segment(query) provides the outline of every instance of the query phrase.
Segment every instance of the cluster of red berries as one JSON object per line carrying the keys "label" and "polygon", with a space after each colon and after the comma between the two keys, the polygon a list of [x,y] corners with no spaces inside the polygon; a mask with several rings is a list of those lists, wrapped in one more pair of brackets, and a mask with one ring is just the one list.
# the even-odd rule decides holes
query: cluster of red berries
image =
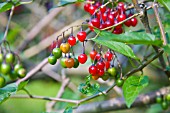
{"label": "cluster of red berries", "polygon": [[[57,58],[58,60],[61,56],[62,57],[62,53],[64,53],[65,54],[63,58],[62,58],[61,58],[60,63],[62,67],[67,68],[73,68],[71,67],[77,68],[79,65],[79,63],[84,64],[87,60],[88,57],[87,56],[85,53],[86,52],[84,52],[78,56],[78,59],[73,55],[74,58],[71,58],[70,50],[72,49],[69,49],[76,45],[77,42],[76,37],[72,36],[74,35],[72,33],[68,38],[67,42],[66,43],[65,38],[62,44],[61,42],[60,48],[57,44],[56,49],[55,47],[52,51],[52,53],[49,57],[48,60],[48,62],[53,65],[57,62]],[[87,36],[86,32],[81,30],[81,31],[77,33],[77,37],[79,41],[84,43],[85,39],[86,41],[86,36]]]}
{"label": "cluster of red berries", "polygon": [[[126,10],[125,5],[123,2],[119,2],[117,5],[117,7],[113,9],[106,6],[101,6],[103,5],[99,2],[94,3],[96,4],[92,4],[88,3],[84,5],[84,10],[87,12],[91,15],[91,18],[89,23],[89,27],[91,31],[93,31],[93,27],[95,27],[99,29],[103,29],[114,25],[120,22],[125,20],[127,18],[133,15],[133,13],[131,10],[129,14],[126,14]],[[134,27],[136,26],[138,22],[136,18],[131,18],[133,19],[128,20],[124,23],[125,26],[130,27],[130,26]],[[116,26],[113,31],[112,33],[116,34],[120,34],[123,33],[123,29],[122,26],[123,24],[119,24],[121,25]],[[99,11],[96,10],[99,9]],[[109,30],[111,30],[110,28]]]}
{"label": "cluster of red berries", "polygon": [[[9,47],[9,49],[8,51],[6,46],[4,48],[3,46],[4,42],[6,44],[6,43],[8,44],[7,40],[6,42],[5,40],[2,44],[1,42],[1,46],[0,51],[1,51],[0,56],[0,75],[1,73],[0,78],[0,87],[1,87],[5,86],[6,82],[5,78],[9,77],[9,78],[13,80],[17,79],[17,77],[22,78],[26,76],[26,70],[25,70],[20,62],[20,59],[18,55],[14,54],[15,53],[11,51]],[[17,57],[18,59],[15,58]]]}

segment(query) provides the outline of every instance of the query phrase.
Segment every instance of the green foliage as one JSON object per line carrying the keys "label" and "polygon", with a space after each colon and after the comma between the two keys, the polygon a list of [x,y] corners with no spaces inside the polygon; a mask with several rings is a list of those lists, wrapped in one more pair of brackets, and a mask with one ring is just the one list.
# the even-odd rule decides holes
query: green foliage
{"label": "green foliage", "polygon": [[86,83],[82,83],[79,85],[78,90],[82,93],[88,96],[90,96],[98,92],[100,87],[101,86],[97,83],[93,84],[90,83],[91,77],[91,75],[90,75],[86,77]]}
{"label": "green foliage", "polygon": [[25,87],[28,82],[29,81],[23,81],[25,82],[21,82],[18,86],[16,83],[9,84],[2,88],[0,88],[0,104],[4,102],[6,100],[12,95],[16,94],[17,91],[21,90]]}
{"label": "green foliage", "polygon": [[12,1],[0,3],[0,12],[4,12],[11,9],[13,5],[18,6],[23,4],[27,4],[32,2],[32,0],[26,1],[21,1],[19,2],[16,0],[13,1],[11,2]]}
{"label": "green foliage", "polygon": [[160,46],[162,45],[162,41],[160,40],[156,40],[155,36],[151,34],[143,32],[126,32],[122,34],[117,35],[107,31],[103,31],[95,30],[96,33],[100,33],[99,36],[99,38],[97,39],[103,40],[101,39],[110,41],[113,40],[111,41],[122,42],[128,44],[140,44],[151,45]]}
{"label": "green foliage", "polygon": [[166,45],[163,47],[165,53],[166,52],[168,54],[170,54],[170,44]]}
{"label": "green foliage", "polygon": [[73,108],[71,107],[67,107],[64,112],[65,113],[72,113],[73,112]]}
{"label": "green foliage", "polygon": [[59,4],[58,2],[57,7],[59,7],[64,6],[69,4],[73,4],[77,2],[84,2],[84,0],[59,0]]}
{"label": "green foliage", "polygon": [[158,2],[162,4],[169,12],[170,10],[170,0],[158,0]]}
{"label": "green foliage", "polygon": [[132,76],[128,78],[123,85],[123,93],[127,107],[130,108],[130,107],[137,97],[141,91],[142,90],[147,86],[149,81],[147,76]]}

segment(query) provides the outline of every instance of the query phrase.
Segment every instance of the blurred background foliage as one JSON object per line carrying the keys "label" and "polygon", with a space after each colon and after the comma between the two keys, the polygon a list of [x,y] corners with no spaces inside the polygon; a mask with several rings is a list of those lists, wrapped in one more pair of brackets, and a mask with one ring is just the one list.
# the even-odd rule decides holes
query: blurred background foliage
{"label": "blurred background foliage", "polygon": [[[29,4],[16,7],[14,13],[7,38],[14,52],[22,42],[26,38],[27,34],[36,24],[53,10],[53,7],[55,7],[58,1],[56,0],[37,0]],[[64,7],[60,13],[37,35],[35,39],[30,42],[27,47],[24,51],[21,52],[20,55],[27,70],[31,69],[45,58],[50,54],[50,46],[46,49],[42,51],[29,59],[25,54],[23,54],[25,50],[37,44],[59,30],[73,22],[81,18],[85,20],[84,16],[90,16],[83,11],[83,4],[73,4]],[[41,113],[45,112],[45,109],[47,101],[42,100],[24,99],[10,99],[0,105],[0,113]],[[57,82],[46,75],[42,73],[39,73],[30,79],[28,86],[27,84],[26,88],[30,91],[30,93],[34,95],[38,95],[54,97],[58,91],[62,83]],[[155,61],[148,66],[148,67],[144,69],[144,74],[149,76],[150,84],[142,93],[146,93],[149,92],[154,91],[164,86],[167,86],[169,83],[165,75],[160,70],[158,61]],[[85,81],[84,78],[87,74],[88,65],[92,64],[89,60],[85,65],[81,65],[78,69],[66,69],[66,74],[70,77],[71,81],[77,85],[77,86],[81,83]],[[150,106],[141,106],[141,108],[136,108],[128,110],[119,111],[113,112],[116,113],[134,112],[137,113],[160,113],[162,112],[169,113],[170,109],[166,111],[162,111],[161,107],[157,104]],[[170,15],[164,8],[160,8],[161,17],[167,33],[170,37]],[[6,25],[9,13],[9,11],[0,13],[0,39],[2,39]],[[152,30],[157,37],[160,38],[160,32],[156,24],[155,20],[153,20],[154,16],[152,8],[148,11],[148,15],[150,20]],[[80,99],[87,96],[81,94],[80,92],[74,92],[69,89],[66,89],[65,94],[61,97],[71,99]],[[142,51],[148,47],[140,45],[137,46],[132,46],[136,54],[140,57],[144,55],[153,51],[152,48],[147,49],[147,51]],[[124,72],[125,72],[134,67],[130,63],[130,61],[121,55],[119,55],[119,59],[122,63]],[[97,98],[90,101],[89,102],[108,100],[109,98],[120,97],[113,89],[108,96],[101,96]],[[68,106],[71,106],[71,104],[61,102],[57,102],[55,106],[56,109],[63,109]],[[129,30],[138,31],[144,31],[143,27],[140,22],[137,27],[133,28],[125,28],[127,32]],[[82,45],[78,44],[75,50],[76,55],[80,54],[82,50]],[[61,73],[61,67],[49,66],[51,68],[56,72]],[[92,48],[93,43],[89,41],[86,47],[88,53]],[[99,80],[101,84],[101,89],[107,88],[107,80],[106,82]],[[26,93],[20,90],[17,94],[24,94]],[[93,33],[89,33],[89,37],[93,37]],[[170,41],[170,39],[167,40]]]}

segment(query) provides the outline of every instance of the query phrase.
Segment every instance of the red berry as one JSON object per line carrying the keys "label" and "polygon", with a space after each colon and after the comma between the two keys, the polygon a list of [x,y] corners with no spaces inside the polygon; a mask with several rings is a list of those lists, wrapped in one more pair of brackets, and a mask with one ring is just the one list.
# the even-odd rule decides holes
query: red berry
{"label": "red berry", "polygon": [[98,76],[103,76],[104,74],[104,69],[98,69],[98,74],[97,72]]}
{"label": "red berry", "polygon": [[107,28],[108,27],[109,27],[113,25],[113,23],[111,23],[108,19],[105,23]]}
{"label": "red berry", "polygon": [[102,20],[105,22],[107,20],[107,16],[108,16],[106,12],[102,14]]}
{"label": "red berry", "polygon": [[129,21],[131,21],[131,24],[134,28],[136,26],[138,22],[136,18],[133,18]]}
{"label": "red berry", "polygon": [[105,6],[100,8],[100,12],[103,13],[106,11],[106,7]]}
{"label": "red berry", "polygon": [[87,60],[87,55],[85,54],[80,54],[78,57],[78,61],[82,64],[84,64]]}
{"label": "red berry", "polygon": [[111,13],[111,8],[107,8],[106,12],[109,14]]}
{"label": "red berry", "polygon": [[[115,29],[119,29],[122,28],[122,24],[121,24],[117,26],[116,25]],[[114,25],[118,23],[118,22],[115,18],[114,23]]]}
{"label": "red berry", "polygon": [[117,7],[120,14],[123,12],[125,12],[125,7],[123,2],[119,2]]}
{"label": "red berry", "polygon": [[131,20],[127,20],[124,24],[128,27],[132,26],[131,25]]}
{"label": "red berry", "polygon": [[97,60],[100,60],[101,56],[99,53],[95,56],[96,61]]}
{"label": "red berry", "polygon": [[112,23],[114,23],[114,16],[111,14],[108,15],[108,20]]}
{"label": "red berry", "polygon": [[100,2],[96,2],[95,6],[97,7],[95,8],[99,8],[102,4]]}
{"label": "red berry", "polygon": [[89,21],[88,26],[91,31],[95,31],[94,30],[93,26],[91,22],[90,23]]}
{"label": "red berry", "polygon": [[115,19],[118,15],[118,11],[116,10],[109,13],[114,16]]}
{"label": "red berry", "polygon": [[100,20],[99,20],[96,18],[95,18],[91,20],[92,25],[98,28],[100,27]]}
{"label": "red berry", "polygon": [[92,64],[89,68],[89,73],[93,75],[96,75],[97,73],[97,67],[93,65]]}
{"label": "red berry", "polygon": [[92,5],[89,7],[89,8],[88,12],[92,15],[93,15],[96,9],[96,7]]}
{"label": "red berry", "polygon": [[74,36],[70,36],[68,39],[68,43],[72,46],[74,46],[76,43],[76,38]]}
{"label": "red berry", "polygon": [[85,31],[80,31],[79,33],[78,31],[77,38],[78,38],[80,42],[84,42],[84,40],[85,40],[87,35]]}
{"label": "red berry", "polygon": [[87,12],[89,12],[89,7],[92,5],[88,4],[85,4],[84,6],[84,10]]}
{"label": "red berry", "polygon": [[106,61],[105,64],[106,70],[110,68],[110,61]]}
{"label": "red berry", "polygon": [[96,17],[99,21],[101,17],[101,13],[99,12],[96,13]]}
{"label": "red berry", "polygon": [[103,70],[105,67],[105,63],[103,61],[99,61],[98,63],[97,61],[96,67],[101,70]]}
{"label": "red berry", "polygon": [[90,57],[93,61],[94,60],[97,54],[97,51],[94,50],[90,52]]}
{"label": "red berry", "polygon": [[117,19],[118,21],[119,22],[120,22],[126,19],[126,15],[124,14],[120,14]]}
{"label": "red berry", "polygon": [[113,54],[109,51],[105,54],[105,59],[106,57],[107,61],[111,61],[113,58]]}
{"label": "red berry", "polygon": [[114,29],[113,33],[115,34],[119,34],[123,33],[123,29],[121,28],[117,29]]}
{"label": "red berry", "polygon": [[104,23],[101,23],[100,25],[100,29],[103,29],[107,27],[108,26]]}

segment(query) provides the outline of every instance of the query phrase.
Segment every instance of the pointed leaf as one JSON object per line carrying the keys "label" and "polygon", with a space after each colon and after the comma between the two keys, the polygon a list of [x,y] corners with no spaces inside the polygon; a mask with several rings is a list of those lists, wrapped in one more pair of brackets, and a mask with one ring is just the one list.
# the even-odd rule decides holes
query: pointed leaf
{"label": "pointed leaf", "polygon": [[142,90],[147,86],[149,81],[147,76],[132,76],[128,78],[123,85],[123,93],[127,107],[130,108],[130,107],[137,97]]}
{"label": "pointed leaf", "polygon": [[134,59],[138,59],[133,52],[133,50],[127,45],[123,43],[119,42],[111,41],[106,39],[106,40],[102,38],[98,37],[99,38],[91,39],[94,41],[99,44],[103,45],[111,49],[124,55]]}
{"label": "pointed leaf", "polygon": [[154,35],[143,32],[126,32],[122,34],[117,35],[107,31],[103,31],[95,30],[96,33],[99,33],[100,31],[99,37],[100,35],[99,39],[101,39],[111,41],[111,40],[113,41],[122,42],[128,44],[138,44],[153,45],[160,46],[162,45],[162,41],[161,40],[157,40]]}

